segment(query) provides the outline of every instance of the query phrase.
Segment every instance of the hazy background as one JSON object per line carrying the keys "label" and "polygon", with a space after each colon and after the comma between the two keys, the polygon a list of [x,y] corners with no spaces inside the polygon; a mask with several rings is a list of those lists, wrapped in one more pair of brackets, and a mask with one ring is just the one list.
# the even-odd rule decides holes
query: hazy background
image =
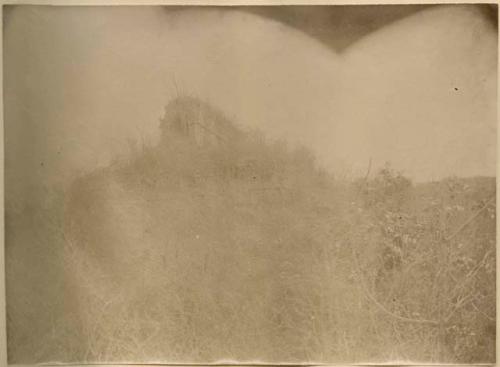
{"label": "hazy background", "polygon": [[12,195],[26,198],[36,181],[51,185],[55,180],[64,183],[76,173],[107,165],[114,157],[128,152],[130,140],[155,143],[159,136],[158,123],[165,104],[179,92],[205,99],[243,126],[258,127],[271,136],[299,141],[313,149],[322,164],[340,175],[356,175],[365,172],[370,156],[376,168],[388,161],[417,182],[450,176],[495,175],[496,125],[497,36],[495,24],[485,6],[464,6],[386,7],[376,22],[373,11],[345,11],[343,16],[329,17],[326,8],[311,8],[301,19],[297,14],[275,11],[286,21],[278,21],[271,10],[252,8],[250,12],[234,9],[195,8],[183,10],[160,7],[53,7],[28,6],[8,7],[5,13],[5,107],[7,175]]}
{"label": "hazy background", "polygon": [[[497,8],[491,5],[407,6],[242,7],[238,8],[180,7],[76,7],[6,6],[4,28],[6,191],[6,255],[8,351],[9,363],[70,362],[116,363],[233,361],[350,363],[387,362],[489,363],[494,361],[496,333],[495,309]],[[203,116],[195,125],[213,134],[205,143],[197,128],[185,130],[179,126],[193,124],[192,116]],[[260,136],[267,136],[306,146],[296,150]],[[167,103],[168,111],[160,144],[159,120]]]}

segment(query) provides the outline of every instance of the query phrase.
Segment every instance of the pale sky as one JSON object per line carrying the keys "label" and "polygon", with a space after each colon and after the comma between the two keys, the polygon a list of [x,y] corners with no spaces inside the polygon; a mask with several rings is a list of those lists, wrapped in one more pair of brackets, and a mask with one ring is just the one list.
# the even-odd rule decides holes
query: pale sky
{"label": "pale sky", "polygon": [[358,40],[340,53],[297,29],[268,18],[245,12],[207,9],[171,13],[160,7],[111,7],[95,8],[17,7],[7,12],[4,40],[7,180],[19,190],[35,180],[49,183],[67,180],[76,173],[107,165],[114,158],[127,153],[130,140],[155,143],[159,136],[158,125],[164,106],[179,90],[206,100],[223,111],[241,127],[257,127],[270,136],[304,144],[314,151],[320,163],[335,173],[364,172],[371,157],[376,168],[388,161],[414,180],[423,181],[450,176],[495,175],[496,147],[497,33],[491,22],[478,8],[463,5],[428,8],[383,27]]}

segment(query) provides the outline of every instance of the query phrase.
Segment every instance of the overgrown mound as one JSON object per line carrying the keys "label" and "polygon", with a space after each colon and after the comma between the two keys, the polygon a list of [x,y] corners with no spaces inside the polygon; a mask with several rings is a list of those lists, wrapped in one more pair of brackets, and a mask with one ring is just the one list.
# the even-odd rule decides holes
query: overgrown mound
{"label": "overgrown mound", "polygon": [[[68,228],[78,255],[73,259],[87,258],[87,264],[75,264],[84,274],[76,281],[90,283],[87,289],[80,289],[82,305],[90,301],[96,304],[84,323],[99,319],[107,330],[102,332],[98,350],[105,346],[108,354],[96,357],[113,359],[126,353],[133,359],[139,352],[110,330],[118,329],[125,339],[143,332],[156,334],[144,348],[162,360],[185,362],[188,356],[195,362],[211,360],[224,353],[228,358],[250,361],[258,357],[273,360],[284,354],[290,361],[298,361],[319,347],[319,341],[311,330],[323,327],[321,318],[312,318],[322,297],[318,280],[323,253],[322,244],[332,243],[339,214],[340,191],[334,192],[332,178],[317,167],[310,152],[300,147],[288,147],[284,142],[268,142],[260,133],[244,131],[229,123],[224,116],[195,100],[182,100],[170,106],[162,123],[162,141],[155,147],[143,147],[141,152],[108,168],[82,178],[74,184],[67,210],[69,214]],[[139,320],[129,324],[130,313]],[[104,311],[103,305],[117,302]],[[143,323],[150,319],[155,321],[152,325]],[[88,340],[96,337],[89,331]],[[126,344],[129,350],[117,349]],[[96,282],[98,292],[91,287]]]}
{"label": "overgrown mound", "polygon": [[217,110],[197,99],[184,97],[170,102],[161,124],[161,142],[156,146],[145,146],[113,164],[76,179],[68,190],[53,193],[21,213],[7,212],[7,275],[28,287],[8,287],[8,316],[10,362],[23,363],[52,361],[205,363],[223,358],[235,361],[345,363],[374,361],[451,362],[469,363],[495,360],[495,178],[448,179],[433,183],[415,184],[387,166],[372,177],[341,183],[319,168],[308,150],[267,139],[260,133],[239,128]]}

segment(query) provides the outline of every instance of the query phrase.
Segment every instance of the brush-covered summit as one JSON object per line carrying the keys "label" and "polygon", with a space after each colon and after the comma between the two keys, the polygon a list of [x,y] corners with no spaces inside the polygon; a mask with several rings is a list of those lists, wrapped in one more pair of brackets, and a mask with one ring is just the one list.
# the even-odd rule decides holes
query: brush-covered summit
{"label": "brush-covered summit", "polygon": [[218,185],[236,184],[245,189],[251,186],[255,189],[270,190],[282,190],[311,185],[314,180],[327,180],[327,174],[317,168],[312,154],[303,147],[289,147],[285,142],[268,140],[260,131],[244,129],[229,119],[218,109],[199,99],[187,96],[174,99],[166,105],[164,114],[160,121],[161,140],[157,146],[147,146],[129,159],[116,163],[117,173],[126,181],[140,180],[158,185],[193,185],[197,187],[218,182]]}

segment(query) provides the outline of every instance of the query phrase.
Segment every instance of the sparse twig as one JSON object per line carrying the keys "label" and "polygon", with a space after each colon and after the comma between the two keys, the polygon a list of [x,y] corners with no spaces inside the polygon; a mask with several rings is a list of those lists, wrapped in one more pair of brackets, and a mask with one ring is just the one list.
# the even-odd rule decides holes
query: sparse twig
{"label": "sparse twig", "polygon": [[497,196],[492,196],[482,207],[467,220],[454,232],[449,236],[444,238],[445,241],[449,241],[457,235],[468,225],[472,222],[478,217],[480,213],[486,209],[496,197]]}
{"label": "sparse twig", "polygon": [[489,320],[492,321],[496,321],[495,317],[492,317],[487,314],[479,309],[475,304],[473,299],[470,303],[476,311],[485,317]]}

